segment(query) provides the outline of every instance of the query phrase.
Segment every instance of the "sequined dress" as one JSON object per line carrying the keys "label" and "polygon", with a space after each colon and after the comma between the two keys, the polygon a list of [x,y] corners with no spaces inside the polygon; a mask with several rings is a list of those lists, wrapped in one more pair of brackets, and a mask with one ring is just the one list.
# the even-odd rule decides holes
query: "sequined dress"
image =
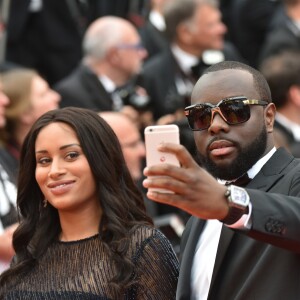
{"label": "sequined dress", "polygon": [[[15,282],[5,294],[0,295],[0,299],[10,300],[27,299],[33,300],[60,299],[104,299],[113,299],[110,289],[107,284],[114,274],[114,270],[109,260],[107,252],[98,236],[94,236],[86,239],[72,242],[57,242],[53,244],[41,258],[39,264],[34,267],[27,275],[20,278],[16,278]],[[137,282],[130,288],[126,292],[121,298],[130,300],[139,299],[175,299],[176,288],[178,276],[178,261],[170,243],[162,233],[156,229],[145,226],[138,226],[131,234],[130,246],[128,253],[135,266],[134,271],[137,277]]]}

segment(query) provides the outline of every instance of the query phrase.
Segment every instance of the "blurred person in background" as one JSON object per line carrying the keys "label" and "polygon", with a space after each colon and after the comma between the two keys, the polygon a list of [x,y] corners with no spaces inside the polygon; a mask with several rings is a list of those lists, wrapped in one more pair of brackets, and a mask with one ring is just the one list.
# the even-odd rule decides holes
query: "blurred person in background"
{"label": "blurred person in background", "polygon": [[[0,274],[9,267],[9,264],[14,254],[14,251],[12,245],[12,236],[15,229],[17,225],[17,212],[15,207],[16,203],[16,188],[11,179],[3,167],[4,159],[0,154]],[[0,128],[2,128],[6,125],[5,110],[9,102],[8,97],[3,93],[2,88],[2,82],[0,85]]]}
{"label": "blurred person in background", "polygon": [[142,171],[145,165],[144,163],[145,155],[145,146],[137,126],[132,121],[132,120],[125,115],[119,112],[103,112],[99,114],[111,127],[117,136],[121,146],[126,164],[135,182],[142,193],[147,213],[154,220],[154,225],[162,231],[171,242],[176,254],[179,255],[180,239],[182,232],[176,233],[172,226],[176,226],[171,222],[175,220],[179,227],[184,228],[184,225],[190,215],[183,211],[172,206],[153,202],[148,199],[146,195],[146,190],[142,185],[142,181],[144,178]]}
{"label": "blurred person in background", "polygon": [[264,44],[262,46],[261,51],[259,55],[259,63],[261,63],[267,58],[275,54],[278,54],[283,51],[291,49],[298,50],[300,49],[300,0],[282,0],[282,5],[278,11],[274,16],[272,20],[272,25],[271,29],[266,37]]}
{"label": "blurred person in background", "polygon": [[140,38],[136,29],[129,21],[118,17],[108,16],[97,19],[90,25],[85,34],[83,41],[83,46],[84,56],[81,64],[76,68],[74,72],[57,84],[54,88],[61,96],[62,100],[59,106],[64,107],[70,106],[88,108],[97,111],[121,111],[127,114],[133,119],[138,121],[144,113],[151,119],[151,115],[149,112],[145,113],[148,102],[147,96],[144,90],[136,85],[136,77],[141,71],[143,60],[148,54],[141,44]]}
{"label": "blurred person in background", "polygon": [[0,138],[3,143],[3,147],[0,153],[5,162],[4,166],[7,172],[16,183],[18,170],[20,151],[22,145],[25,137],[34,122],[45,112],[58,108],[59,106],[60,97],[58,93],[51,89],[48,84],[35,70],[24,68],[15,68],[3,73],[2,78],[3,91],[8,97],[10,102],[5,111],[6,121],[6,126],[0,130]]}
{"label": "blurred person in background", "polygon": [[169,0],[153,0],[149,1],[150,7],[150,11],[149,11],[144,25],[139,28],[139,32],[141,37],[142,42],[148,53],[147,60],[164,50],[168,46],[169,42],[166,36],[166,26],[164,17],[163,12],[164,7]]}
{"label": "blurred person in background", "polygon": [[[283,135],[288,144],[288,148],[295,157],[300,157],[300,48],[297,50],[285,50],[278,54],[275,54],[265,59],[260,66],[260,70],[266,79],[270,87],[273,102],[276,106],[276,112],[274,124],[275,132],[277,131]],[[281,143],[280,142],[275,135],[275,142]]]}
{"label": "blurred person in background", "polygon": [[148,200],[145,195],[145,191],[141,183],[143,178],[142,170],[144,166],[145,152],[145,146],[140,133],[139,129],[135,123],[126,115],[122,113],[118,112],[102,112],[98,114],[111,126],[111,127],[115,133],[120,143],[124,157],[126,163],[132,177],[139,189],[143,192],[144,200],[147,212],[153,219],[157,214],[157,205],[151,201]]}
{"label": "blurred person in background", "polygon": [[66,76],[76,67],[82,56],[81,43],[83,33],[88,23],[92,20],[99,16],[98,8],[91,6],[93,1],[74,1],[40,0],[9,0],[8,18],[6,26],[7,30],[7,42],[5,59],[19,65],[37,70],[51,85]]}
{"label": "blurred person in background", "polygon": [[220,8],[223,14],[223,20],[227,27],[228,31],[225,38],[234,44],[245,61],[245,62],[253,67],[258,67],[258,60],[261,49],[266,38],[273,25],[273,19],[281,8],[282,2],[281,0],[220,0]]}
{"label": "blurred person in background", "polygon": [[226,32],[226,27],[221,20],[221,13],[217,6],[218,2],[213,0],[173,0],[166,3],[164,7],[164,17],[166,24],[166,32],[170,45],[167,49],[149,60],[145,64],[142,76],[142,83],[150,97],[150,105],[153,111],[154,120],[158,120],[159,118],[171,113],[173,118],[184,118],[183,110],[185,106],[189,105],[191,92],[196,81],[200,76],[204,69],[213,64],[225,60],[241,60],[234,46],[224,41],[224,36]]}
{"label": "blurred person in background", "polygon": [[79,0],[24,0],[20,1],[16,0],[10,0],[1,2],[4,3],[9,2],[9,6],[2,5],[1,8],[5,17],[6,21],[4,25],[7,32],[7,41],[5,49],[5,57],[6,61],[10,61],[22,66],[35,69],[43,76],[51,86],[71,73],[78,65],[82,57],[82,51],[81,44],[84,33],[89,24],[99,17],[106,15],[117,15],[125,18],[131,8],[130,2],[134,0]]}
{"label": "blurred person in background", "polygon": [[137,182],[142,178],[143,159],[145,158],[145,146],[138,128],[134,122],[126,115],[122,113],[118,112],[114,112],[102,112],[98,114],[111,126],[117,137],[120,143],[126,163],[133,179]]}

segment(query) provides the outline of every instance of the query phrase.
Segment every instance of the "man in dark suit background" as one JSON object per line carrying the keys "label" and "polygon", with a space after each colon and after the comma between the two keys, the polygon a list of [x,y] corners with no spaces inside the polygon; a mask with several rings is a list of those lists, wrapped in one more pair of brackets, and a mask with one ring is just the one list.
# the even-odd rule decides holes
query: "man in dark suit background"
{"label": "man in dark suit background", "polygon": [[255,68],[258,66],[258,58],[266,36],[270,30],[273,17],[281,7],[281,0],[220,0],[220,6],[224,17],[223,19],[228,29],[228,33],[227,37],[237,48],[239,52],[245,60],[246,63]]}
{"label": "man in dark suit background", "polygon": [[155,120],[167,114],[178,113],[179,117],[183,117],[182,110],[188,104],[192,88],[195,82],[199,77],[204,69],[210,65],[225,59],[240,60],[241,58],[235,50],[233,45],[224,42],[224,36],[226,32],[226,27],[221,21],[221,14],[217,5],[217,1],[211,0],[174,0],[166,3],[164,7],[164,17],[166,24],[166,34],[170,43],[167,49],[146,62],[143,71],[143,86],[149,94]]}
{"label": "man in dark suit background", "polygon": [[149,5],[151,7],[146,19],[144,25],[139,28],[139,31],[143,44],[147,50],[148,54],[147,58],[148,60],[152,57],[164,50],[168,45],[168,41],[165,35],[166,26],[163,14],[163,9],[166,4],[169,0],[151,0]]}
{"label": "man in dark suit background", "polygon": [[275,119],[274,128],[285,137],[289,151],[296,157],[300,157],[300,49],[287,49],[278,54],[273,55],[264,60],[260,66],[260,70],[266,79],[270,87],[272,98],[277,110]]}
{"label": "man in dark suit background", "polygon": [[106,16],[96,20],[88,27],[83,40],[83,46],[84,56],[80,65],[68,76],[54,86],[54,89],[62,96],[61,103],[61,107],[72,106],[88,108],[98,111],[125,111],[134,118],[138,118],[137,110],[147,105],[147,95],[132,83],[132,88],[119,91],[117,89],[128,84],[139,74],[143,60],[146,57],[147,53],[140,43],[140,38],[136,29],[130,22],[122,18],[111,16]]}
{"label": "man in dark suit background", "polygon": [[194,215],[189,221],[184,232],[181,245],[181,263],[177,294],[177,299],[245,300],[262,299],[266,300],[281,299],[298,299],[300,274],[300,161],[296,159],[283,148],[275,149],[273,138],[273,127],[276,109],[272,102],[269,86],[261,73],[246,65],[237,62],[225,61],[208,68],[196,84],[192,94],[192,105],[185,110],[190,125],[194,130],[194,136],[198,152],[198,164],[194,161],[186,149],[181,145],[169,144],[159,146],[161,151],[174,153],[180,161],[181,167],[157,165],[146,169],[144,173],[148,178],[143,182],[146,188],[166,188],[174,192],[166,194],[147,191],[148,198],[162,203],[174,205]]}
{"label": "man in dark suit background", "polygon": [[[2,10],[8,10],[8,18],[6,26],[7,31],[6,60],[28,67],[38,70],[40,74],[44,76],[48,83],[52,85],[66,76],[77,66],[82,56],[81,44],[83,35],[88,25],[97,18],[107,15],[115,15],[124,18],[128,18],[133,5],[133,0],[23,0],[0,0],[0,5]],[[8,3],[8,6],[1,4]]]}
{"label": "man in dark suit background", "polygon": [[86,28],[91,22],[104,13],[98,0],[86,0],[82,1],[72,0],[24,0],[20,1],[16,0],[10,0],[7,27],[6,60],[28,67],[38,70],[40,74],[44,76],[48,83],[52,85],[67,75],[76,67],[82,56],[81,47],[82,36]]}
{"label": "man in dark suit background", "polygon": [[271,24],[271,28],[266,36],[265,40],[261,48],[259,56],[259,63],[262,63],[264,60],[273,55],[278,54],[283,51],[289,49],[300,49],[300,24],[299,26],[300,18],[300,0],[282,0],[282,4],[280,8],[273,17]]}

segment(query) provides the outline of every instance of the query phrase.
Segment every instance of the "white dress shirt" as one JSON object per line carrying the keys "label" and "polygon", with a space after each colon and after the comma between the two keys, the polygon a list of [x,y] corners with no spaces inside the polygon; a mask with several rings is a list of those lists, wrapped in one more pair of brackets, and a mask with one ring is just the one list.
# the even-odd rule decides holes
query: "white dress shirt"
{"label": "white dress shirt", "polygon": [[166,24],[163,15],[156,11],[150,11],[149,18],[150,23],[160,31],[164,31],[166,28]]}
{"label": "white dress shirt", "polygon": [[38,12],[42,10],[43,4],[43,0],[31,0],[29,6],[29,11],[32,12]]}
{"label": "white dress shirt", "polygon": [[124,107],[122,98],[117,94],[119,93],[114,92],[116,89],[117,88],[114,82],[109,78],[106,76],[102,75],[98,77],[104,88],[107,92],[107,93],[111,94],[111,98],[113,102],[113,110],[115,111],[119,111]]}

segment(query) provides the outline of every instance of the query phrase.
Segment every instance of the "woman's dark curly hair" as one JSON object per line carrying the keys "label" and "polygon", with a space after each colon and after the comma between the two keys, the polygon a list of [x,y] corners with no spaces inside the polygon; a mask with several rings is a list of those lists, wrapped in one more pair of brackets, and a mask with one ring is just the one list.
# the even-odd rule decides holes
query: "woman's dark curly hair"
{"label": "woman's dark curly hair", "polygon": [[152,224],[151,220],[146,214],[142,195],[136,186],[125,163],[120,144],[112,129],[97,113],[87,109],[68,107],[61,109],[53,110],[46,113],[37,120],[28,134],[24,142],[21,153],[18,187],[17,206],[21,217],[20,224],[13,237],[13,244],[16,254],[12,267],[1,275],[1,284],[6,284],[15,274],[28,273],[51,244],[58,239],[61,229],[57,210],[49,204],[45,209],[43,203],[44,197],[35,178],[36,161],[35,156],[35,142],[41,129],[54,122],[62,122],[71,126],[77,135],[80,144],[89,164],[97,184],[99,199],[103,214],[99,223],[99,235],[111,257],[116,273],[110,284],[118,296],[134,282],[133,273],[133,263],[125,256],[129,246],[129,230],[139,224]]}

